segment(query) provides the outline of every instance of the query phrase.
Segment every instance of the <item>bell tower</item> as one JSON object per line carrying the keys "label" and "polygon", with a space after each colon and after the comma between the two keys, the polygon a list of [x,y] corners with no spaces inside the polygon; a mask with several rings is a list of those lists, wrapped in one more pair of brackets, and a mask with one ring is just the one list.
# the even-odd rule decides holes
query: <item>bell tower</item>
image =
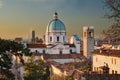
{"label": "bell tower", "polygon": [[83,26],[83,55],[89,59],[93,58],[92,57],[92,54],[91,53],[94,49],[94,27],[90,26],[92,27],[85,26],[84,28]]}

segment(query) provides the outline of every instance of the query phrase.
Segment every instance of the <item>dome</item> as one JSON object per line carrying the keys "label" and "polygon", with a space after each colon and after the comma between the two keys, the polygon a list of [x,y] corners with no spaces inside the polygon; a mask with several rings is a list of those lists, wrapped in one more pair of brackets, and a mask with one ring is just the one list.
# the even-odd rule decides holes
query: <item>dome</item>
{"label": "dome", "polygon": [[47,32],[62,31],[66,32],[66,29],[64,24],[60,19],[59,21],[58,16],[56,12],[53,16],[53,20],[51,20],[48,24],[47,28]]}
{"label": "dome", "polygon": [[73,36],[78,42],[80,40],[79,36],[76,34],[74,34]]}

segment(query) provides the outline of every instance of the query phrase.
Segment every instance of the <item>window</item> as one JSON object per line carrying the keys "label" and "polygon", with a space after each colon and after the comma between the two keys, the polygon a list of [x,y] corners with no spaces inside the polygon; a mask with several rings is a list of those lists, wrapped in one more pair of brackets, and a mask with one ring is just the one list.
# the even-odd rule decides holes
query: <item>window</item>
{"label": "window", "polygon": [[43,53],[45,53],[45,50],[43,50]]}
{"label": "window", "polygon": [[117,71],[115,71],[115,74],[117,74]]}
{"label": "window", "polygon": [[98,72],[98,68],[97,66],[97,70]]}
{"label": "window", "polygon": [[116,59],[114,59],[114,64],[116,64]]}
{"label": "window", "polygon": [[59,37],[57,37],[57,42],[59,42]]}
{"label": "window", "polygon": [[113,65],[113,57],[111,61],[112,63]]}
{"label": "window", "polygon": [[112,70],[112,74],[114,74],[114,70]]}
{"label": "window", "polygon": [[97,71],[96,68],[97,67],[94,67],[94,71]]}
{"label": "window", "polygon": [[52,41],[52,37],[50,35],[50,41]]}
{"label": "window", "polygon": [[91,39],[94,35],[93,34],[93,32],[89,32],[89,36]]}
{"label": "window", "polygon": [[70,49],[70,53],[72,53],[72,49]]}
{"label": "window", "polygon": [[63,43],[65,41],[65,37],[63,35]]}
{"label": "window", "polygon": [[62,51],[60,49],[60,54],[62,54]]}
{"label": "window", "polygon": [[96,61],[97,63],[98,59],[96,56]]}
{"label": "window", "polygon": [[116,59],[111,58],[113,59],[111,60],[112,64],[116,64]]}
{"label": "window", "polygon": [[36,49],[35,52],[35,53],[39,53]]}
{"label": "window", "polygon": [[99,70],[99,74],[102,74],[102,72],[103,71]]}
{"label": "window", "polygon": [[86,37],[86,32],[84,32],[84,37]]}

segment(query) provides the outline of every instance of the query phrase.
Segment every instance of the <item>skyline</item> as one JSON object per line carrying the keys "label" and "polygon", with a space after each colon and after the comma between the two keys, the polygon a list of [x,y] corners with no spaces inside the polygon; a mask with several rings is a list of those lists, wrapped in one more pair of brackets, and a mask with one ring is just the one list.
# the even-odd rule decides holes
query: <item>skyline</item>
{"label": "skyline", "polygon": [[82,31],[83,31],[82,27],[87,25],[88,26],[94,26],[95,30],[95,36],[101,35],[102,30],[105,29],[110,26],[110,21],[104,18],[105,10],[102,8],[104,7],[103,0],[94,0],[90,1],[86,0],[48,0],[0,0],[0,22],[0,37],[2,38],[9,39],[13,39],[16,37],[24,37],[22,38],[27,39],[29,38],[31,34],[30,32],[31,30],[35,30],[36,32],[36,36],[40,37],[41,39],[44,34],[45,34],[47,25],[52,18],[53,15],[56,10],[58,12],[58,16],[61,21],[64,22],[65,25],[67,30],[67,34],[69,37],[76,33],[82,37]]}

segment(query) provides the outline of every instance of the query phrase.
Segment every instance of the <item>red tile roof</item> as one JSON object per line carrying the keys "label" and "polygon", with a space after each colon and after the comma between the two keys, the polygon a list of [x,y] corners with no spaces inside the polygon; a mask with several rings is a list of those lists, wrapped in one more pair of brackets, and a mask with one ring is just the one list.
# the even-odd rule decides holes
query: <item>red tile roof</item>
{"label": "red tile roof", "polygon": [[109,56],[113,56],[120,57],[120,50],[96,50],[91,53],[101,55]]}
{"label": "red tile roof", "polygon": [[65,45],[69,45],[71,47],[75,47],[75,45],[73,44],[63,44]]}
{"label": "red tile roof", "polygon": [[30,48],[46,48],[46,45],[44,44],[27,44],[27,47]]}
{"label": "red tile roof", "polygon": [[73,53],[71,54],[35,54],[33,55],[38,56],[42,55],[46,58],[44,59],[64,59],[77,58],[84,58],[85,60],[85,57],[81,54]]}

